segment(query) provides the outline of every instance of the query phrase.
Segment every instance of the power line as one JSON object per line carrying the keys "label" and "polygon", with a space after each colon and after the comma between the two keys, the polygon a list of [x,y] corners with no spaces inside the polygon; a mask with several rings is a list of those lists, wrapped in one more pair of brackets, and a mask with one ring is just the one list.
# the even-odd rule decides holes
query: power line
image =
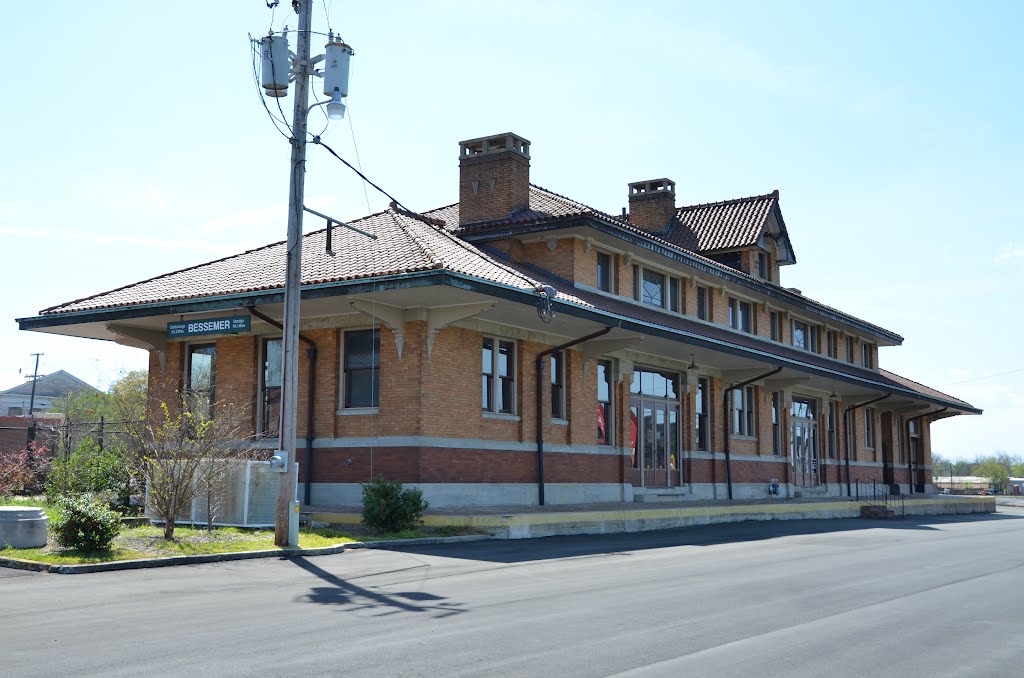
{"label": "power line", "polygon": [[1024,368],[1019,368],[1010,371],[988,375],[951,383],[942,384],[941,387],[963,384],[1007,375],[1024,372]]}
{"label": "power line", "polygon": [[406,207],[399,201],[390,194],[368,178],[360,171],[339,155],[330,147],[322,142],[319,137],[314,137],[312,141],[316,144],[323,147],[332,155],[354,172],[366,182],[399,206],[409,212],[414,212]]}

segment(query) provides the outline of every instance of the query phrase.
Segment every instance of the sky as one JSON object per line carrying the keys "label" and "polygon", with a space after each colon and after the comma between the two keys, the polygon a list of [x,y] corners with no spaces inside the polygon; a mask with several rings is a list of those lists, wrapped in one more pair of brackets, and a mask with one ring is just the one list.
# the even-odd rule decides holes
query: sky
{"label": "sky", "polygon": [[[316,2],[313,31],[334,29],[354,48],[347,119],[329,124],[318,110],[309,119],[324,141],[409,208],[422,211],[457,201],[458,141],[510,131],[531,140],[532,182],[613,214],[627,204],[627,183],[664,176],[676,181],[679,205],[763,194],[776,188],[798,263],[782,270],[782,284],[904,336],[903,346],[881,349],[880,366],[968,401],[986,412],[933,425],[933,451],[954,458],[994,453],[1024,454],[1018,419],[1024,411],[1024,359],[1017,347],[1024,332],[1024,162],[1024,47],[1019,35],[1024,4],[1016,2],[567,2],[563,0],[327,2]],[[298,23],[287,6],[270,11],[263,0],[180,3],[62,2],[6,6],[8,44],[1,115],[5,134],[0,164],[0,251],[5,253],[0,310],[0,390],[21,384],[41,351],[40,374],[63,369],[103,389],[125,371],[147,365],[145,352],[112,344],[19,331],[15,321],[48,307],[286,238],[289,145],[273,126],[253,79],[249,37]],[[306,205],[337,218],[349,219],[386,208],[388,201],[322,149],[311,148],[307,164]],[[281,103],[291,119],[291,96]],[[324,225],[307,219],[306,231]]]}

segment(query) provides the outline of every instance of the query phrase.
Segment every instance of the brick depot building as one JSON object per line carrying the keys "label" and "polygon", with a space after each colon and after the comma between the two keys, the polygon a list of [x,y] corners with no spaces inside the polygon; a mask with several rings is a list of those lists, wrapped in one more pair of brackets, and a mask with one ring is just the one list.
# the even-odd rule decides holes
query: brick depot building
{"label": "brick depot building", "polygon": [[[934,420],[981,411],[962,401],[879,368],[878,347],[900,345],[903,337],[781,286],[778,267],[796,263],[776,192],[710,204],[677,207],[674,183],[666,178],[629,184],[629,215],[612,216],[529,183],[530,142],[512,133],[460,143],[459,203],[417,215],[397,208],[303,237],[298,459],[306,503],[358,505],[363,483],[380,474],[421,488],[433,506],[558,504],[674,498],[764,498],[777,486],[779,496],[846,496],[858,480],[899,485],[902,492],[933,492],[930,445]],[[19,321],[22,329],[113,341],[150,350],[151,386],[174,379],[182,390],[235,394],[251,404],[252,431],[273,449],[278,431],[285,243],[275,244],[53,307]]]}

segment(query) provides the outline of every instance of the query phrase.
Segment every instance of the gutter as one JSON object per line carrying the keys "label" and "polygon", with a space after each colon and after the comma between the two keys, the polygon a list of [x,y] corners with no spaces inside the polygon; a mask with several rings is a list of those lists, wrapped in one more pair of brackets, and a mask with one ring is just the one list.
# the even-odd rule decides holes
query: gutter
{"label": "gutter", "polygon": [[[318,349],[315,342],[299,332],[299,339],[308,345],[307,354],[309,365],[309,386],[307,396],[307,424],[304,472],[304,504],[311,505],[312,450],[314,437],[314,411],[316,379],[316,369],[318,353]],[[252,306],[248,306],[249,312],[262,320],[283,331],[283,324],[261,313]]]}
{"label": "gutter", "polygon": [[[908,448],[910,439],[909,428],[910,422],[916,419],[922,419],[948,410],[948,406],[943,408],[912,417],[908,418],[906,423],[907,431],[906,439],[908,442]],[[913,465],[914,461],[909,449],[908,450],[908,459],[907,463],[908,469],[908,482],[911,495],[914,493],[914,488]]]}
{"label": "gutter", "polygon": [[[729,425],[731,417],[729,415],[729,402],[730,396],[733,391],[781,372],[784,367],[780,366],[768,372],[742,382],[732,384],[723,390],[723,421],[724,447],[726,466],[726,475],[729,501],[733,499],[733,489],[731,475],[730,437]],[[717,487],[715,476],[716,464],[712,453],[712,479],[713,487]]]}
{"label": "gutter", "polygon": [[543,364],[545,357],[552,354],[606,334],[611,331],[613,327],[606,327],[600,330],[582,337],[545,350],[538,354],[535,363],[535,377],[536,431],[538,476],[538,491],[539,505],[545,506],[544,456],[543,447],[543,422],[544,418],[543,405]]}
{"label": "gutter", "polygon": [[851,431],[852,418],[852,414],[856,409],[882,401],[891,397],[893,393],[888,394],[866,401],[848,406],[844,411],[845,463],[847,497],[852,496],[851,492],[850,463],[850,441],[852,436],[855,436],[855,431]]}

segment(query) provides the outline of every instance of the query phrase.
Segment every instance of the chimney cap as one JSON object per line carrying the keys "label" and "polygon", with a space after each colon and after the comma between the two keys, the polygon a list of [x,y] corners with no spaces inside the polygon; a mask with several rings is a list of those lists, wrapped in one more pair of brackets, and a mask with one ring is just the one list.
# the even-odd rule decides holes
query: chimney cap
{"label": "chimney cap", "polygon": [[675,182],[667,178],[655,179],[629,183],[629,191],[631,196],[635,196],[651,194],[664,193],[675,194]]}
{"label": "chimney cap", "polygon": [[488,154],[514,152],[529,159],[529,151],[530,141],[513,133],[510,132],[466,140],[460,142],[460,157],[464,158]]}

